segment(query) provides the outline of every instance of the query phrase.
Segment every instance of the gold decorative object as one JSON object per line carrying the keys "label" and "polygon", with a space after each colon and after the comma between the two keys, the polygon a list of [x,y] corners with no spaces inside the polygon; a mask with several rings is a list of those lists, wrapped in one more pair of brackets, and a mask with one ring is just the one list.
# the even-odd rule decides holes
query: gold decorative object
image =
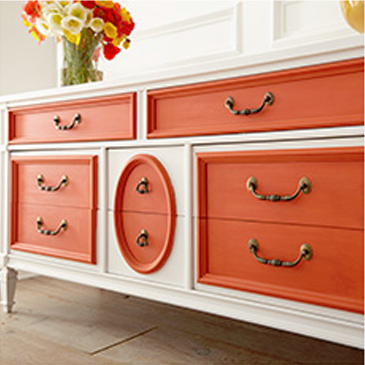
{"label": "gold decorative object", "polygon": [[343,15],[345,19],[350,26],[357,31],[361,33],[364,33],[364,1],[356,1],[348,0],[346,1],[340,1],[340,4]]}

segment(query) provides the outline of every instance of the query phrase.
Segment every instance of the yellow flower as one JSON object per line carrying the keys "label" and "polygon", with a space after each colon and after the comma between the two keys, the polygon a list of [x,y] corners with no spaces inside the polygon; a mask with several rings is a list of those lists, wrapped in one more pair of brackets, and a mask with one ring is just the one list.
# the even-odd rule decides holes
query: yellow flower
{"label": "yellow flower", "polygon": [[105,8],[113,8],[114,6],[114,2],[112,1],[103,0],[101,1],[95,1],[97,5]]}
{"label": "yellow flower", "polygon": [[123,48],[127,50],[129,48],[131,41],[127,38],[123,43],[123,45],[122,43]]}
{"label": "yellow flower", "polygon": [[79,33],[76,35],[72,34],[72,33],[65,29],[64,30],[63,32],[66,37],[68,41],[76,45],[78,45],[80,43],[81,37],[81,33]]}
{"label": "yellow flower", "polygon": [[31,32],[30,33],[37,42],[40,42],[40,38],[39,38],[38,34],[33,31]]}
{"label": "yellow flower", "polygon": [[30,24],[24,17],[23,19],[23,23],[26,27],[30,27],[31,26],[31,22]]}
{"label": "yellow flower", "polygon": [[121,11],[121,13],[122,21],[127,22],[130,24],[131,22],[131,17],[126,8],[123,8]]}
{"label": "yellow flower", "polygon": [[117,29],[112,23],[108,22],[106,22],[103,28],[105,33],[107,37],[113,39],[117,37]]}
{"label": "yellow flower", "polygon": [[117,47],[120,45],[123,40],[125,40],[125,36],[124,35],[118,38],[114,38],[112,44]]}

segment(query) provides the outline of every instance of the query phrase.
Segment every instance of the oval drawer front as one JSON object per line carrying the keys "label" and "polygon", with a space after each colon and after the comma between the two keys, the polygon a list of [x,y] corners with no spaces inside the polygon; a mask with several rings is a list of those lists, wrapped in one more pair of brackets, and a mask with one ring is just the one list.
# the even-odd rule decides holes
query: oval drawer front
{"label": "oval drawer front", "polygon": [[114,207],[114,211],[142,212],[175,215],[176,213],[174,191],[169,177],[164,167],[155,157],[148,155],[136,155],[130,159],[121,174],[118,182],[115,196]]}
{"label": "oval drawer front", "polygon": [[137,272],[145,274],[154,272],[161,268],[169,256],[173,245],[176,216],[155,214],[139,213],[122,212],[114,211],[114,221],[116,234],[120,250],[129,266]]}
{"label": "oval drawer front", "polygon": [[[198,154],[198,215],[202,217],[240,219],[248,220],[334,227],[343,227],[359,229],[363,229],[364,211],[363,198],[364,182],[363,148],[340,148],[338,149],[321,149],[214,153]],[[250,184],[255,179],[255,185]]]}
{"label": "oval drawer front", "polygon": [[66,156],[58,157],[54,157],[13,157],[12,162],[13,194],[13,203],[28,203],[40,205],[47,205],[77,207],[88,209],[92,209],[96,208],[97,202],[97,156]]}
{"label": "oval drawer front", "polygon": [[[95,243],[96,221],[96,210],[91,210],[75,208],[65,208],[45,206],[39,206],[28,204],[19,204],[13,208],[12,234],[11,241],[11,248],[18,250],[39,254],[89,263],[95,263]],[[58,230],[57,234],[51,234],[56,232]]]}
{"label": "oval drawer front", "polygon": [[[260,223],[214,219],[198,219],[199,253],[199,283],[214,285],[294,300],[362,313],[363,309],[364,281],[364,264],[363,231],[343,229]],[[306,243],[311,247],[312,255],[308,261],[303,261],[292,267],[288,267],[263,264],[257,261],[249,247],[253,237],[259,243],[258,254],[262,257],[274,260],[278,258],[285,262],[292,262],[296,260],[302,245]]]}
{"label": "oval drawer front", "polygon": [[363,124],[364,118],[364,59],[358,59],[349,61],[309,67],[207,83],[148,91],[148,137],[152,138],[233,133],[320,127]]}
{"label": "oval drawer front", "polygon": [[47,104],[35,107],[23,108],[14,108],[9,111],[9,144],[24,143],[57,142],[91,141],[102,140],[133,139],[135,136],[135,94],[131,93],[117,96],[94,99],[86,99],[77,101],[52,104]]}

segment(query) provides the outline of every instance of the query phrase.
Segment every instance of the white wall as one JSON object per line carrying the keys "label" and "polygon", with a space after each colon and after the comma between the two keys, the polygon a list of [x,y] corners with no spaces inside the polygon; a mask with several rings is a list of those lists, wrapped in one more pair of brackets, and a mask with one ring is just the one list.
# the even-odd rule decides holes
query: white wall
{"label": "white wall", "polygon": [[136,23],[135,32],[131,35],[132,43],[130,49],[119,54],[112,62],[104,61],[105,79],[110,79],[169,68],[179,67],[188,64],[195,64],[224,58],[241,57],[245,55],[265,53],[275,50],[339,40],[357,38],[357,43],[362,44],[363,38],[348,27],[342,16],[338,0],[291,0],[287,1],[271,0],[231,0],[217,1],[199,0],[195,1],[185,0],[144,1],[128,0],[120,2],[128,7]]}
{"label": "white wall", "polygon": [[22,1],[0,1],[0,95],[40,89],[50,88],[57,85],[56,47],[54,39],[47,39],[42,45],[38,45],[37,41],[29,34],[27,28],[23,25],[21,17],[21,8],[24,2]]}

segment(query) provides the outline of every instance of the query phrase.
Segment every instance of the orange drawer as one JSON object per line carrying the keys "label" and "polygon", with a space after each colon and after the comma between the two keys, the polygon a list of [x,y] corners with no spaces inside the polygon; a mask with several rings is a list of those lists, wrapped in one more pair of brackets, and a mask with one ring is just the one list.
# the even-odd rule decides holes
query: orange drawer
{"label": "orange drawer", "polygon": [[[198,154],[198,216],[203,217],[286,223],[306,225],[316,225],[326,227],[343,227],[355,229],[362,229],[364,225],[364,152],[362,147],[349,148],[292,150],[233,152]],[[300,182],[303,177],[310,179],[311,187],[310,193],[305,194],[299,188]],[[295,192],[299,192],[298,196],[289,201],[269,201],[278,197],[293,196]],[[247,183],[252,176],[257,182],[255,190],[251,185],[251,191],[247,187]]]}
{"label": "orange drawer", "polygon": [[42,156],[40,157],[12,157],[13,203],[30,203],[40,205],[46,205],[76,207],[88,209],[94,209],[97,205],[97,156],[56,156],[50,157]]}
{"label": "orange drawer", "polygon": [[[364,281],[364,262],[363,231],[331,228],[259,223],[243,221],[234,221],[215,219],[198,219],[199,250],[198,265],[198,282],[206,284],[215,285],[320,305],[356,312],[363,313]],[[274,266],[258,262],[247,246],[251,238],[256,239],[258,244],[256,255],[264,259],[274,259],[291,262],[296,261],[300,256],[300,246],[306,242],[311,247],[313,254],[309,261],[302,259],[295,267]]]}
{"label": "orange drawer", "polygon": [[101,98],[79,100],[75,101],[41,105],[22,108],[11,108],[9,112],[9,144],[52,142],[68,142],[85,141],[108,140],[131,139],[135,138],[135,93],[121,95]]}
{"label": "orange drawer", "polygon": [[[220,81],[148,91],[148,138],[154,138],[219,134],[308,128],[319,127],[354,125],[363,124],[364,118],[364,59],[353,60],[316,66],[295,69]],[[274,97],[274,103],[270,106],[266,104],[260,112],[248,115],[234,115],[226,108],[226,101],[229,97],[233,98],[233,110],[237,111],[258,109],[261,105],[267,92],[271,92]]]}
{"label": "orange drawer", "polygon": [[116,234],[120,250],[129,266],[137,272],[145,274],[156,271],[161,268],[168,258],[171,251],[174,239],[176,216],[142,213],[131,213],[114,211],[114,222]]}
{"label": "orange drawer", "polygon": [[[96,219],[96,210],[89,210],[69,207],[63,208],[52,206],[39,206],[28,204],[13,205],[12,215],[11,248],[18,250],[88,263],[95,263]],[[66,223],[66,227],[62,226],[63,219]],[[41,217],[41,221],[37,220]]]}
{"label": "orange drawer", "polygon": [[164,167],[155,157],[148,155],[136,155],[128,161],[120,176],[117,186],[114,205],[114,211],[139,212],[161,214],[176,215],[174,191],[169,177]]}

